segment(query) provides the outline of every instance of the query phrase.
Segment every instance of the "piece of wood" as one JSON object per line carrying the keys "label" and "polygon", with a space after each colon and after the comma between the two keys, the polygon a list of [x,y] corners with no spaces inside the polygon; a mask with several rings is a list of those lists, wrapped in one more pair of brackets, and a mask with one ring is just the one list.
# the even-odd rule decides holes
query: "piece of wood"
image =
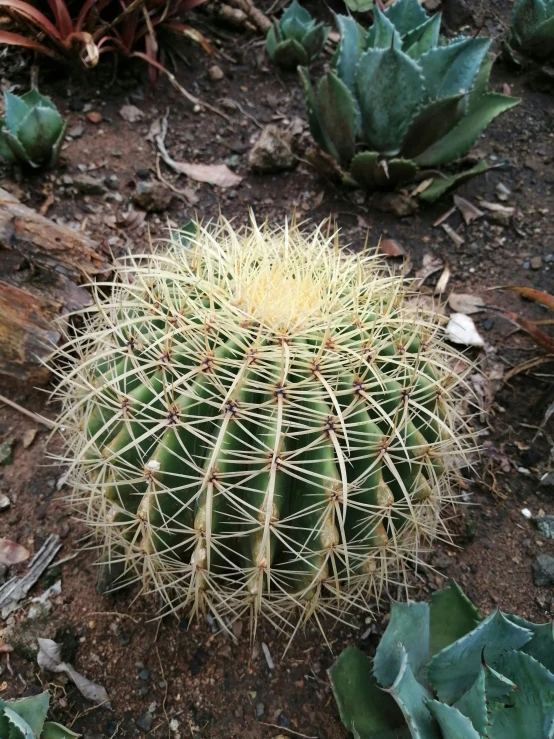
{"label": "piece of wood", "polygon": [[110,268],[104,256],[99,254],[97,245],[86,234],[66,226],[57,224],[21,203],[11,194],[0,188],[0,248],[16,251],[37,267],[63,274],[79,282],[85,274],[90,276],[105,272]]}

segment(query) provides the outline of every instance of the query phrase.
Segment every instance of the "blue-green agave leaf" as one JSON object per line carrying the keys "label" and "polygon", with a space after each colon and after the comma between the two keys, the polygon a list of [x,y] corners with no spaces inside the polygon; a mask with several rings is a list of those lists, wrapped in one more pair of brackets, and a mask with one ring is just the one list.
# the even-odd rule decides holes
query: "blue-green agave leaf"
{"label": "blue-green agave leaf", "polygon": [[371,49],[364,53],[359,62],[356,75],[356,90],[362,118],[362,137],[371,149],[393,156],[398,153],[408,128],[418,111],[423,95],[423,82],[420,69],[407,55],[396,49]]}
{"label": "blue-green agave leaf", "polygon": [[422,69],[425,81],[425,91],[429,100],[446,97],[461,93],[468,93],[472,90],[476,77],[490,45],[490,39],[475,37],[473,38],[463,38],[444,46],[437,46],[421,56],[418,61]]}
{"label": "blue-green agave leaf", "polygon": [[512,21],[512,31],[521,44],[525,44],[526,40],[532,36],[536,28],[547,18],[547,7],[543,0],[516,0],[513,8]]}
{"label": "blue-green agave leaf", "polygon": [[383,159],[377,163],[374,173],[375,180],[377,187],[387,189],[392,189],[400,185],[412,182],[418,170],[417,166],[411,159],[395,158],[390,159]]}
{"label": "blue-green agave leaf", "polygon": [[454,175],[442,177],[438,177],[434,179],[431,185],[418,195],[419,199],[428,202],[433,202],[445,194],[456,188],[465,182],[488,171],[489,167],[486,161],[482,161],[473,167],[460,173]]}
{"label": "blue-green agave leaf", "polygon": [[286,69],[294,69],[298,66],[308,64],[310,60],[307,52],[301,43],[295,39],[290,38],[278,44],[273,55],[273,61],[278,65]]}
{"label": "blue-green agave leaf", "polygon": [[52,149],[63,129],[63,122],[59,113],[51,108],[33,107],[28,112],[21,122],[16,136],[25,150],[30,160],[38,164],[46,163],[50,160]]}
{"label": "blue-green agave leaf", "polygon": [[57,111],[57,108],[50,98],[41,94],[35,89],[32,89],[20,97],[26,103],[28,107],[36,106],[47,107]]}
{"label": "blue-green agave leaf", "polygon": [[488,703],[503,702],[508,702],[511,694],[517,687],[514,683],[499,672],[495,670],[485,663],[484,668],[487,701]]}
{"label": "blue-green agave leaf", "polygon": [[5,108],[5,119],[7,128],[11,133],[16,134],[22,120],[29,110],[29,107],[23,99],[9,92],[4,92]]}
{"label": "blue-green agave leaf", "polygon": [[354,97],[348,88],[332,71],[322,78],[318,87],[318,104],[321,120],[334,149],[338,154],[339,160],[348,165],[355,154],[355,142],[357,126],[359,115]]}
{"label": "blue-green agave leaf", "polygon": [[391,696],[379,688],[372,674],[370,659],[356,647],[348,647],[340,655],[329,671],[329,676],[334,695],[338,706],[341,719],[346,729],[361,739],[396,739],[402,737],[410,737],[401,711]]}
{"label": "blue-green agave leaf", "polygon": [[429,607],[427,603],[405,603],[393,602],[391,606],[390,621],[380,642],[374,660],[374,673],[380,685],[387,688],[393,684],[398,674],[398,660],[392,657],[399,644],[406,650],[408,662],[413,674],[418,677],[429,658]]}
{"label": "blue-green agave leaf", "polygon": [[385,10],[385,14],[402,36],[419,26],[427,20],[428,16],[418,0],[397,0]]}
{"label": "blue-green agave leaf", "polygon": [[278,24],[274,23],[270,28],[267,34],[266,39],[266,50],[269,57],[272,61],[274,59],[274,55],[278,44],[282,41],[282,39]]}
{"label": "blue-green agave leaf", "polygon": [[321,53],[330,31],[330,27],[319,24],[308,31],[302,40],[302,44],[308,55],[310,61],[315,60]]}
{"label": "blue-green agave leaf", "polygon": [[465,100],[462,94],[433,101],[420,110],[411,124],[406,134],[401,150],[401,155],[411,158],[418,156],[451,130],[463,116],[465,111]]}
{"label": "blue-green agave leaf", "polygon": [[470,720],[454,707],[440,702],[432,700],[427,703],[429,710],[439,724],[442,734],[443,739],[481,739],[480,735],[474,728]]}
{"label": "blue-green agave leaf", "polygon": [[465,155],[490,123],[500,114],[517,105],[520,101],[516,98],[498,93],[486,93],[479,98],[470,112],[448,133],[415,158],[420,167],[433,167],[453,161]]}
{"label": "blue-green agave leaf", "polygon": [[335,15],[335,19],[338,27],[341,39],[338,50],[338,54],[335,65],[335,70],[340,79],[353,91],[356,71],[359,60],[364,48],[364,38],[360,31],[360,27],[353,18],[341,15]]}
{"label": "blue-green agave leaf", "polygon": [[5,133],[7,130],[4,119],[0,119],[0,158],[9,163],[13,163],[17,160],[15,156],[7,141]]}
{"label": "blue-green agave leaf", "polygon": [[379,158],[378,153],[366,151],[357,153],[350,163],[350,173],[353,179],[361,186],[369,190],[375,189],[377,185],[376,177],[375,176]]}
{"label": "blue-green agave leaf", "polygon": [[4,739],[36,739],[36,736],[29,724],[7,705],[4,708],[4,716],[9,722],[9,735]]}
{"label": "blue-green agave leaf", "polygon": [[39,739],[74,739],[80,736],[80,734],[74,732],[58,723],[52,722],[46,722],[44,725],[43,732]]}
{"label": "blue-green agave leaf", "polygon": [[307,118],[311,134],[315,142],[328,154],[338,160],[338,154],[325,128],[320,112],[315,92],[312,85],[307,69],[303,67],[299,67],[299,75],[304,88],[305,96]]}
{"label": "blue-green agave leaf", "polygon": [[468,96],[468,102],[467,109],[469,113],[476,107],[481,96],[487,93],[489,84],[490,74],[492,69],[493,61],[487,54],[482,62],[474,83],[473,89]]}
{"label": "blue-green agave leaf", "polygon": [[284,21],[281,18],[280,24],[281,32],[284,39],[293,39],[300,42],[308,30],[313,26],[313,21],[310,25],[303,22],[296,17],[292,17]]}
{"label": "blue-green agave leaf", "polygon": [[304,25],[312,22],[312,17],[310,13],[297,2],[297,0],[294,0],[286,9],[283,13],[280,20],[282,26],[283,22],[294,20],[299,22]]}
{"label": "blue-green agave leaf", "polygon": [[15,161],[36,168],[40,165],[39,164],[31,161],[28,156],[25,150],[17,138],[9,131],[6,128],[3,133],[4,142],[8,145],[12,152]]}
{"label": "blue-green agave leaf", "polygon": [[512,697],[513,702],[502,710],[495,711],[491,717],[491,725],[488,730],[488,739],[519,739],[535,737],[542,739],[552,739],[554,735],[554,675],[536,660],[524,652],[509,652],[502,658],[499,671],[517,684],[519,690],[513,692]]}
{"label": "blue-green agave leaf", "polygon": [[374,3],[373,0],[345,0],[346,5],[350,11],[362,13],[370,11],[372,8]]}
{"label": "blue-green agave leaf", "polygon": [[4,708],[6,704],[4,700],[0,698],[0,737],[7,736],[9,731],[9,724],[8,719],[4,715]]}
{"label": "blue-green agave leaf", "polygon": [[480,613],[453,579],[447,586],[436,592],[432,596],[430,604],[430,652],[432,656],[459,639],[472,631],[481,619]]}
{"label": "blue-green agave leaf", "polygon": [[441,22],[441,15],[439,12],[428,19],[418,27],[404,36],[402,39],[402,50],[412,58],[416,60],[423,54],[436,47],[439,39],[440,26]]}
{"label": "blue-green agave leaf", "polygon": [[479,735],[485,735],[488,722],[485,668],[482,664],[478,677],[469,690],[454,704],[454,707],[470,720],[473,727]]}
{"label": "blue-green agave leaf", "polygon": [[441,701],[452,703],[459,699],[471,686],[477,678],[480,671],[482,656],[487,664],[495,667],[506,650],[518,650],[532,638],[532,632],[511,622],[499,611],[495,611],[477,625],[475,629],[438,653],[431,660],[428,667],[429,680]]}
{"label": "blue-green agave leaf", "polygon": [[546,668],[554,674],[554,623],[550,622],[542,624],[535,624],[515,615],[510,614],[506,614],[507,618],[514,623],[519,626],[530,630],[533,635],[530,641],[522,647],[522,651],[530,655],[536,659]]}
{"label": "blue-green agave leaf", "polygon": [[17,715],[26,722],[35,736],[40,737],[48,711],[50,700],[50,694],[46,691],[37,695],[17,700],[11,701],[5,705],[5,709],[9,708],[13,713]]}
{"label": "blue-green agave leaf", "polygon": [[391,21],[376,7],[374,11],[374,31],[372,37],[372,48],[389,49],[391,46],[397,49],[402,49],[402,44],[401,37]]}
{"label": "blue-green agave leaf", "polygon": [[414,739],[442,739],[437,724],[427,708],[427,702],[432,699],[430,692],[420,683],[415,678],[410,666],[406,650],[401,646],[396,654],[398,658],[397,664],[398,675],[394,683],[388,690],[399,706]]}
{"label": "blue-green agave leaf", "polygon": [[540,25],[535,28],[533,34],[524,41],[521,46],[523,52],[528,55],[544,60],[552,58],[554,51],[554,16],[550,16],[543,21]]}

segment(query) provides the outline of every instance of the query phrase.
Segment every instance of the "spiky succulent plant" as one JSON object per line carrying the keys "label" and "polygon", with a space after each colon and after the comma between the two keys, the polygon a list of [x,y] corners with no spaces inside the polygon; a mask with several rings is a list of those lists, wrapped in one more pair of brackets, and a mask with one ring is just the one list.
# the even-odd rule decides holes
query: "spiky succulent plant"
{"label": "spiky succulent plant", "polygon": [[74,488],[73,501],[100,536],[106,562],[119,562],[149,589],[160,592],[170,608],[207,609],[220,617],[263,612],[283,627],[297,610],[301,621],[318,610],[343,613],[402,581],[437,534],[446,533],[440,514],[456,497],[451,485],[470,441],[459,404],[466,391],[460,373],[450,365],[458,354],[443,344],[437,318],[408,301],[403,279],[390,273],[376,255],[340,253],[337,238],[320,228],[307,235],[294,225],[272,230],[255,226],[236,233],[225,221],[218,227],[171,234],[169,249],[118,262],[113,282],[94,285],[97,307],[84,316],[83,326],[58,354],[59,396],[64,408],[59,422],[67,443],[68,482]]}
{"label": "spiky succulent plant", "polygon": [[512,14],[512,24],[509,39],[509,46],[511,50],[544,62],[554,58],[554,2],[550,0],[516,0]]}
{"label": "spiky succulent plant", "polygon": [[309,12],[301,6],[294,0],[285,11],[279,21],[275,21],[269,30],[266,39],[266,48],[268,55],[273,62],[286,69],[295,69],[299,65],[309,65],[320,55],[330,30],[330,28],[320,23],[316,24]]}
{"label": "spiky succulent plant", "polygon": [[372,663],[364,653],[354,647],[345,649],[329,673],[343,722],[356,739],[516,739],[553,739],[554,731],[554,639],[552,623],[537,625],[516,616],[495,611],[484,619],[453,581],[448,587],[434,594],[430,603],[393,603],[390,620]]}
{"label": "spiky succulent plant", "polygon": [[[487,91],[491,64],[487,55],[490,43],[487,38],[460,36],[448,41],[439,36],[441,14],[429,17],[417,0],[398,0],[385,10],[374,9],[374,22],[367,34],[353,18],[338,15],[336,19],[341,35],[340,46],[334,58],[332,68],[320,81],[315,91],[307,72],[300,69],[305,90],[308,121],[313,138],[323,152],[339,164],[344,179],[369,189],[390,188],[413,181],[417,176],[425,178],[423,171],[451,163],[466,154],[493,118],[520,102],[516,98]],[[482,163],[473,169],[452,177],[437,178],[432,172],[433,184],[423,192],[422,198],[432,200],[467,177],[484,171],[486,165]]]}
{"label": "spiky succulent plant", "polygon": [[27,93],[20,97],[8,92],[4,92],[5,110],[5,118],[0,120],[0,157],[7,162],[23,164],[33,168],[50,167],[56,164],[67,126],[54,103],[33,88]]}
{"label": "spiky succulent plant", "polygon": [[15,700],[4,701],[0,698],[0,738],[5,739],[76,739],[80,735],[56,722],[46,721],[50,700],[49,692],[44,692],[38,695]]}

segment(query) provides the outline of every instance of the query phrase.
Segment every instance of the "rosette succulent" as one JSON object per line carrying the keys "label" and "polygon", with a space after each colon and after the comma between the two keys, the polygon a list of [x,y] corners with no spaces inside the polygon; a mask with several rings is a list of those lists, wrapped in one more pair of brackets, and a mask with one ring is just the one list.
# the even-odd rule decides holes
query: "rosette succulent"
{"label": "rosette succulent", "polygon": [[[448,164],[465,155],[490,122],[498,115],[516,105],[519,100],[509,96],[487,91],[491,64],[487,54],[491,42],[485,38],[460,36],[448,41],[439,36],[441,14],[429,17],[417,0],[398,0],[384,11],[374,8],[374,23],[367,34],[352,17],[336,16],[341,38],[331,69],[314,89],[305,68],[300,70],[305,89],[308,121],[313,138],[324,153],[338,164],[344,180],[370,189],[389,188],[411,182],[425,170]],[[421,196],[433,199],[464,179],[487,168],[482,162],[475,168],[456,177],[437,179]]]}
{"label": "rosette succulent", "polygon": [[46,721],[51,697],[47,691],[37,695],[16,700],[5,701],[0,698],[0,738],[5,739],[76,739],[80,735],[56,722]]}
{"label": "rosette succulent", "polygon": [[10,163],[17,163],[35,168],[44,167],[51,167],[56,164],[67,126],[54,103],[34,89],[20,97],[8,92],[4,92],[5,110],[5,118],[0,120],[0,157]]}
{"label": "rosette succulent", "polygon": [[299,5],[297,1],[293,0],[291,4],[285,11],[279,21],[275,21],[269,30],[266,39],[266,49],[271,61],[286,69],[295,69],[299,65],[308,66],[320,55],[331,28],[320,23],[316,24],[310,13]]}
{"label": "rosette succulent", "polygon": [[127,579],[141,580],[145,591],[157,591],[170,609],[205,610],[224,621],[250,609],[254,620],[262,612],[281,628],[317,613],[334,612],[341,617],[354,606],[366,607],[404,579],[438,534],[447,536],[441,512],[455,501],[459,466],[473,442],[462,412],[468,391],[461,374],[452,370],[459,353],[444,344],[439,319],[410,300],[404,283],[374,254],[341,253],[337,240],[322,227],[309,234],[293,226],[235,231],[226,222],[217,227],[171,233],[169,251],[151,252],[116,263],[114,282],[93,285],[96,308],[85,311],[78,331],[58,353],[59,397],[64,409],[58,423],[67,443],[68,483],[73,487],[72,502],[98,534],[105,565],[126,569]]}
{"label": "rosette succulent", "polygon": [[512,14],[512,25],[510,30],[509,45],[510,50],[515,51],[543,62],[554,59],[554,2],[550,0],[516,0]]}
{"label": "rosette succulent", "polygon": [[329,673],[343,722],[356,739],[532,739],[552,739],[554,732],[554,640],[552,623],[537,625],[516,616],[495,610],[484,619],[453,581],[448,587],[434,594],[430,603],[396,603],[392,605],[390,620],[372,661],[356,647],[350,647],[343,651]]}

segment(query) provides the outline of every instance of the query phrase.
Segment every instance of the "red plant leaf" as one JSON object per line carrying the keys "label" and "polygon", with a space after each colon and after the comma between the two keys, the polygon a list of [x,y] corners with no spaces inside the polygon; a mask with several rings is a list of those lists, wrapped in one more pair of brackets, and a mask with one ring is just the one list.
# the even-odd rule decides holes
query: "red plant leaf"
{"label": "red plant leaf", "polygon": [[529,334],[538,346],[544,349],[549,353],[554,354],[554,338],[553,338],[537,326],[537,324],[527,319],[523,318],[512,312],[503,312],[502,315],[503,315]]}
{"label": "red plant leaf", "polygon": [[43,32],[53,40],[60,44],[63,44],[64,38],[56,27],[51,22],[48,18],[29,3],[22,0],[0,0],[0,6],[15,11],[36,25]]}
{"label": "red plant leaf", "polygon": [[549,308],[554,310],[554,296],[542,291],[527,287],[507,286],[507,289],[518,293],[528,299],[542,304]]}
{"label": "red plant leaf", "polygon": [[15,46],[19,46],[32,49],[40,53],[48,56],[59,61],[60,59],[59,55],[51,49],[38,42],[28,38],[22,35],[6,31],[0,31],[0,44],[5,44]]}
{"label": "red plant leaf", "polygon": [[47,0],[54,16],[56,25],[62,36],[65,38],[74,31],[74,25],[65,2],[64,0]]}
{"label": "red plant leaf", "polygon": [[0,563],[9,566],[25,561],[30,558],[30,552],[23,546],[11,540],[4,538],[0,538]]}

